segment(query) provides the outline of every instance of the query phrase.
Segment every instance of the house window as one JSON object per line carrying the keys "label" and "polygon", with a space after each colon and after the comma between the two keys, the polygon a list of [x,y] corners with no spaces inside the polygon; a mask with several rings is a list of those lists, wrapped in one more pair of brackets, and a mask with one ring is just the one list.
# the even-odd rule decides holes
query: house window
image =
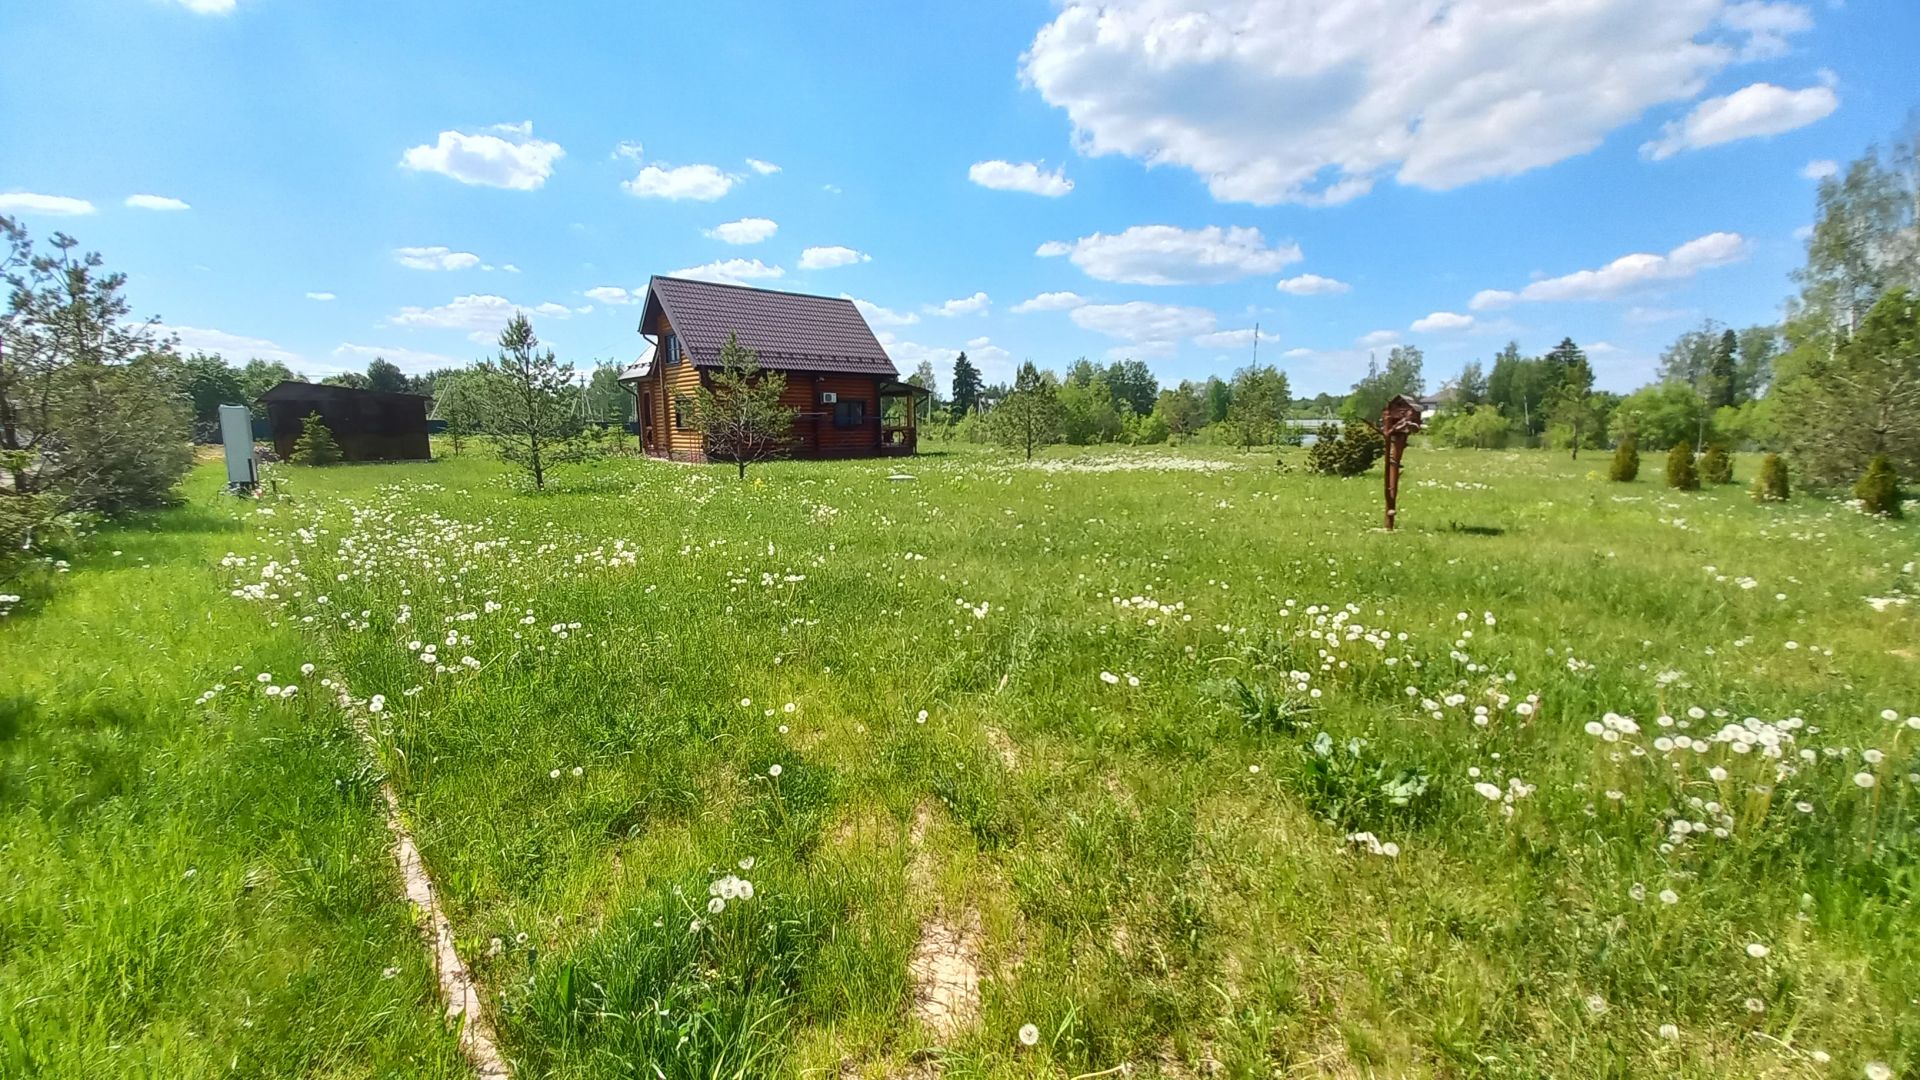
{"label": "house window", "polygon": [[661,335],[658,350],[662,365],[671,365],[677,362],[678,358],[677,341],[676,335],[670,331]]}
{"label": "house window", "polygon": [[862,400],[840,400],[835,404],[834,421],[836,428],[859,428],[865,425],[866,402]]}
{"label": "house window", "polygon": [[693,430],[693,400],[689,396],[679,395],[674,398],[673,407],[675,428],[684,431]]}

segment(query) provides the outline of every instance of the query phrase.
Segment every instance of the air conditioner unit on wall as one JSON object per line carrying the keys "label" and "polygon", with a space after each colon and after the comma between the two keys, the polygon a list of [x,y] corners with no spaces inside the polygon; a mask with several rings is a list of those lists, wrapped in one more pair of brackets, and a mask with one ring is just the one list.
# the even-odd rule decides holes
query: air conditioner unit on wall
{"label": "air conditioner unit on wall", "polygon": [[822,392],[820,396],[820,400],[822,404],[833,404],[837,403],[837,393],[833,392]]}

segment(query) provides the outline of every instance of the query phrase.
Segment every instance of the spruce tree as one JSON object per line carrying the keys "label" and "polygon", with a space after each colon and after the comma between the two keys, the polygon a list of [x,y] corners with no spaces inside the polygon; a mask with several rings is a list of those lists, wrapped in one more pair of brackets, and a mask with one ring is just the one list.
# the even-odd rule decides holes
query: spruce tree
{"label": "spruce tree", "polygon": [[312,466],[326,466],[342,461],[342,453],[330,430],[316,410],[304,419],[302,432],[295,443],[291,457],[293,463]]}
{"label": "spruce tree", "polygon": [[1700,481],[1696,470],[1692,445],[1682,441],[1674,445],[1668,455],[1666,471],[1666,481],[1669,487],[1689,491],[1700,489]]}
{"label": "spruce tree", "polygon": [[951,407],[953,419],[958,420],[979,408],[983,380],[979,371],[968,359],[964,351],[959,354],[954,362],[951,379]]}

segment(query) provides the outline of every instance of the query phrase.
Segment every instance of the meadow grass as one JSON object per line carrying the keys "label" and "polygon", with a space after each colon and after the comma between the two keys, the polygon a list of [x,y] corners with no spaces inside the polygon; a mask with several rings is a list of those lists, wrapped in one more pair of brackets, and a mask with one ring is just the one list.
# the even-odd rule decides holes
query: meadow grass
{"label": "meadow grass", "polygon": [[[207,667],[123,638],[74,678],[171,679],[183,694],[227,682],[207,714],[170,699],[200,742],[229,748],[279,732],[278,789],[251,788],[244,829],[206,841],[241,882],[260,834],[303,849],[329,843],[355,903],[281,909],[272,950],[318,942],[345,985],[339,1015],[440,1062],[418,959],[387,981],[410,932],[391,919],[367,787],[345,788],[323,812],[297,794],[353,757],[350,723],[367,722],[515,1065],[524,1076],[1075,1075],[1130,1065],[1133,1075],[1848,1075],[1920,1062],[1914,796],[1920,707],[1920,531],[1813,499],[1756,506],[1739,486],[1673,493],[1650,467],[1636,484],[1609,484],[1593,462],[1534,452],[1414,451],[1403,488],[1400,532],[1379,533],[1379,476],[1329,480],[1252,455],[1198,449],[1056,454],[1032,465],[959,448],[909,461],[777,462],[736,483],[726,469],[618,459],[566,472],[541,496],[484,458],[288,472],[278,498],[194,506],[219,527],[96,597],[142,598]],[[33,925],[41,963],[80,968],[96,950],[86,922],[10,901],[4,991],[34,976],[11,941]],[[933,927],[981,981],[953,1031],[919,1017],[914,976]],[[174,904],[201,887],[153,859],[136,874],[75,853],[50,899],[139,886]],[[105,827],[56,816],[70,785],[9,797],[13,832],[68,849]],[[50,606],[8,630],[10,656],[82,633],[82,566]],[[164,1013],[204,1019],[203,988],[156,976]],[[143,782],[171,792],[199,773],[193,756],[146,762]],[[186,610],[235,629],[201,639],[177,624]]]}

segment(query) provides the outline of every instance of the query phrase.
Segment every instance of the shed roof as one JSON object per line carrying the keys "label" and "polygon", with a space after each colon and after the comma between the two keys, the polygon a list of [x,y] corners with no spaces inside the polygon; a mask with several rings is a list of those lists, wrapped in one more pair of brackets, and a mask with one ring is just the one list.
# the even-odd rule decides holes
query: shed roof
{"label": "shed roof", "polygon": [[291,400],[317,400],[378,399],[400,401],[429,401],[431,396],[403,392],[381,391],[345,386],[290,380],[283,380],[260,395],[258,400],[264,402]]}
{"label": "shed roof", "polygon": [[787,370],[868,374],[897,377],[897,369],[851,300],[678,278],[656,276],[651,279],[641,323],[643,330],[662,312],[673,329],[688,360],[697,366],[718,366],[721,349],[730,333],[756,354],[762,367]]}

